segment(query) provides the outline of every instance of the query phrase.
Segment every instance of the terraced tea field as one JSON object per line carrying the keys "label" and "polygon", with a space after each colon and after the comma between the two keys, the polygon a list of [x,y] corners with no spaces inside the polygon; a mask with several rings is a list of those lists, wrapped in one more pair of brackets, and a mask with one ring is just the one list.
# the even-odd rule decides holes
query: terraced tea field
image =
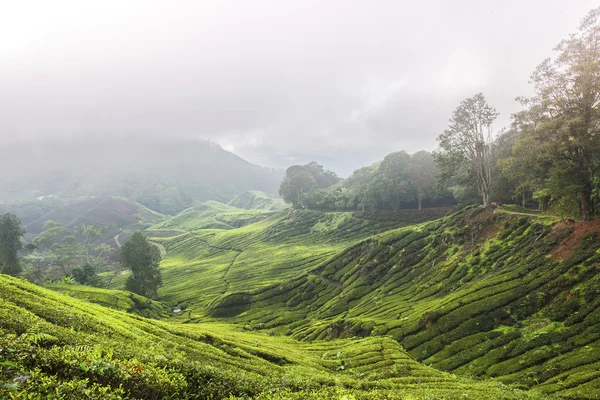
{"label": "terraced tea field", "polygon": [[[214,303],[231,293],[247,292],[290,280],[306,273],[358,241],[375,234],[417,221],[430,219],[441,215],[425,213],[418,215],[406,214],[405,218],[382,220],[363,220],[350,213],[328,213],[309,211],[284,211],[276,214],[266,214],[267,219],[235,229],[198,229],[170,238],[155,237],[151,239],[166,249],[166,258],[162,261],[164,285],[160,292],[161,298],[174,306],[183,306],[187,311],[181,315],[193,320],[205,317]],[[113,288],[122,287],[126,274],[113,281]],[[164,229],[175,230],[170,219],[165,224]],[[214,213],[212,208],[208,213]]]}
{"label": "terraced tea field", "polygon": [[431,398],[462,399],[466,396],[481,399],[539,399],[539,394],[524,392],[489,382],[478,382],[439,371],[415,362],[393,339],[381,337],[302,343],[290,338],[238,331],[230,325],[205,324],[185,325],[147,319],[85,302],[2,275],[0,281],[0,398],[133,399],[215,399],[276,398],[281,399],[332,398],[395,399],[420,399]]}
{"label": "terraced tea field", "polygon": [[[468,208],[442,218],[432,212],[399,214],[392,217],[306,211],[287,211],[266,214],[263,220],[232,229],[182,229],[177,236],[157,235],[151,238],[166,252],[162,267],[164,285],[159,291],[160,303],[130,296],[127,292],[64,286],[51,287],[64,296],[9,278],[1,278],[6,319],[0,327],[25,346],[42,346],[42,351],[103,342],[109,348],[122,340],[132,341],[119,352],[122,369],[138,365],[157,382],[148,398],[162,393],[193,398],[191,387],[207,399],[220,397],[270,399],[466,399],[596,399],[600,392],[600,250],[600,224],[597,220],[587,225],[535,215],[522,215],[506,209],[491,213],[478,208]],[[72,321],[92,321],[90,331],[67,340],[62,329],[70,329],[71,319],[58,312],[64,308],[77,315]],[[92,380],[99,390],[115,391],[116,383],[95,376]],[[68,350],[54,350],[53,357],[65,357],[75,365],[82,361]],[[77,371],[64,378],[74,386],[90,374]],[[91,347],[83,359],[87,366],[90,354],[106,363],[101,353]],[[127,386],[126,396],[139,399],[142,394]],[[126,274],[112,280],[115,287],[123,284]],[[44,306],[35,304],[33,297],[53,302]],[[130,314],[146,315],[163,320],[153,321]],[[115,310],[82,303],[83,299]],[[50,375],[55,366],[41,369]],[[131,325],[132,332],[118,330]],[[34,361],[21,368],[34,368]]]}
{"label": "terraced tea field", "polygon": [[302,275],[283,283],[244,293],[233,293],[213,305],[210,314],[255,329],[267,329],[308,341],[350,337],[388,336],[394,338],[417,360],[441,370],[538,388],[546,393],[558,393],[569,398],[594,398],[600,391],[600,299],[598,295],[600,254],[598,232],[592,230],[582,237],[566,259],[555,259],[551,251],[570,237],[573,226],[508,214],[488,214],[476,209],[469,209],[434,222],[392,230],[359,242]]}

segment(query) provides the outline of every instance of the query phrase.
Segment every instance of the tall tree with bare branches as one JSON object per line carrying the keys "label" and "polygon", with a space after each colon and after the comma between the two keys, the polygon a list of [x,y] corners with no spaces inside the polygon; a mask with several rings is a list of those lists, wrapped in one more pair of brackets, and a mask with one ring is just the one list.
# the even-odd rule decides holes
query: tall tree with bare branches
{"label": "tall tree with bare branches", "polygon": [[492,125],[499,113],[485,101],[483,94],[479,93],[462,101],[453,113],[447,128],[438,138],[440,150],[435,153],[436,161],[440,170],[440,176],[444,181],[462,184],[474,183],[483,202],[484,207],[489,207],[494,163],[493,148],[494,135]]}

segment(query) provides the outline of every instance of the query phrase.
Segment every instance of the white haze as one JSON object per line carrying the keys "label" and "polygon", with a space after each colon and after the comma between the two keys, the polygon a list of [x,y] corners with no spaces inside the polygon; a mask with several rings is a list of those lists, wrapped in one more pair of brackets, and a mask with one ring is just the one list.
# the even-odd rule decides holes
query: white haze
{"label": "white haze", "polygon": [[108,135],[116,140],[123,135],[205,137],[259,165],[280,166],[316,159],[344,174],[396,150],[432,150],[452,111],[463,98],[482,91],[501,114],[497,128],[508,124],[510,114],[519,108],[513,98],[531,93],[527,78],[538,63],[553,54],[552,48],[577,27],[579,20],[597,4],[587,0],[513,1],[284,1],[0,1],[0,140],[4,142],[28,138]]}

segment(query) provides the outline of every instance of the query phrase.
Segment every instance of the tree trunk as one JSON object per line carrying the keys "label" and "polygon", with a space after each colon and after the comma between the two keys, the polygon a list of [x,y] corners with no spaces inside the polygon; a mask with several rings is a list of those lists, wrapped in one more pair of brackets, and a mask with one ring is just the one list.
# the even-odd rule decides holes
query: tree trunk
{"label": "tree trunk", "polygon": [[591,213],[591,196],[589,188],[586,184],[586,187],[582,190],[581,195],[581,205],[582,219],[585,225],[589,222],[589,221]]}
{"label": "tree trunk", "polygon": [[484,208],[488,209],[490,207],[490,203],[489,192],[486,190],[484,190],[482,194],[483,204]]}
{"label": "tree trunk", "polygon": [[590,156],[587,150],[583,149],[581,156],[581,172],[583,184],[583,188],[580,194],[581,198],[581,207],[582,219],[585,225],[588,223],[590,218],[592,205],[591,204],[591,181],[589,169],[590,160]]}

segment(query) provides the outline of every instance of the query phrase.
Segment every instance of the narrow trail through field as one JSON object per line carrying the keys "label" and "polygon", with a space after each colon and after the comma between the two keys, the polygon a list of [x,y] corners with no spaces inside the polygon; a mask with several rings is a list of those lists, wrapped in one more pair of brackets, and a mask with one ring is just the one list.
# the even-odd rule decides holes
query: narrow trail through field
{"label": "narrow trail through field", "polygon": [[230,227],[233,229],[235,229],[235,227],[224,220],[219,219],[215,216],[213,216],[213,218],[216,222],[221,223]]}
{"label": "narrow trail through field", "polygon": [[496,211],[499,212],[509,214],[526,216],[539,217],[543,217],[545,216],[538,213],[528,213],[512,211],[501,209],[500,209]]}
{"label": "narrow trail through field", "polygon": [[236,254],[231,262],[226,269],[226,270],[221,279],[225,284],[226,286],[225,291],[222,293],[224,294],[228,292],[230,287],[230,285],[229,281],[227,281],[226,277],[234,263],[235,263],[237,259],[242,253],[242,251],[241,251]]}
{"label": "narrow trail through field", "polygon": [[222,294],[224,294],[228,292],[230,288],[230,282],[226,278],[227,275],[236,261],[239,256],[244,252],[240,249],[222,247],[211,245],[207,240],[197,237],[196,237],[197,240],[205,245],[210,248],[215,249],[222,251],[232,251],[237,253],[227,267],[224,273],[220,279],[222,280],[225,285],[225,289]]}
{"label": "narrow trail through field", "polygon": [[324,280],[331,285],[338,287],[339,290],[342,291],[344,290],[344,285],[340,282],[332,279],[326,276],[322,275],[322,273],[313,271],[310,274],[318,277]]}

